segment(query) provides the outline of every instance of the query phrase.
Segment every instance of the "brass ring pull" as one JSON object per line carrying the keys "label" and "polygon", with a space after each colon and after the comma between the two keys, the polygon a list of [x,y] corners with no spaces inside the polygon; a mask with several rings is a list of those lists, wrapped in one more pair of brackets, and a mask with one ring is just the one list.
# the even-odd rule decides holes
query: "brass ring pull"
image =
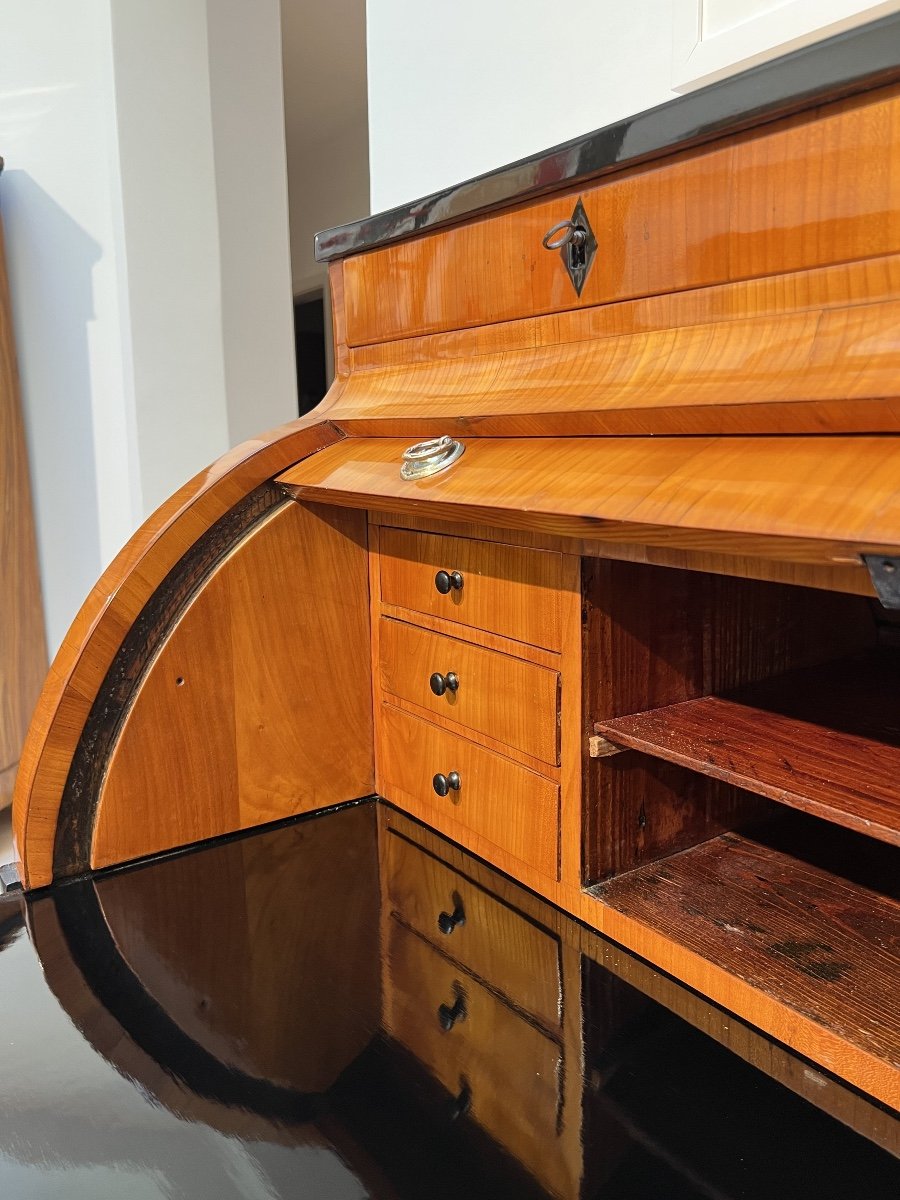
{"label": "brass ring pull", "polygon": [[[574,223],[570,218],[558,223],[546,232],[542,240],[543,248],[550,250],[558,250],[571,243],[577,246],[583,245],[587,236],[586,231]],[[560,237],[553,240],[555,235],[564,231]]]}

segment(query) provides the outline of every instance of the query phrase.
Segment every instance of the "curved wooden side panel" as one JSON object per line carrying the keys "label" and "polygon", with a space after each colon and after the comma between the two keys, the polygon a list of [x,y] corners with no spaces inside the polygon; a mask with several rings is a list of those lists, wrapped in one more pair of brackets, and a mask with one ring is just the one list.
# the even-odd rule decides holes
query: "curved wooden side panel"
{"label": "curved wooden side panel", "polygon": [[[60,814],[54,861],[56,877],[73,869],[100,868],[197,841],[371,794],[374,788],[365,512],[293,504],[282,496],[260,525],[222,562],[178,620],[146,674],[117,737],[102,725],[115,722],[115,705],[108,715],[102,689],[74,762]],[[111,742],[111,753],[93,754],[97,720],[96,740]],[[71,818],[66,803],[75,779]],[[128,651],[142,652],[139,641]]]}
{"label": "curved wooden side panel", "polygon": [[[75,757],[93,705],[127,637],[140,618],[152,612],[154,598],[170,574],[216,526],[221,537],[214,553],[208,556],[194,582],[199,585],[247,532],[237,515],[253,493],[288,466],[341,439],[340,430],[322,417],[339,391],[339,384],[314,415],[288,424],[234,449],[184,486],[146,521],[100,578],[75,619],[51,667],[24,745],[16,787],[13,818],[19,870],[26,889],[48,885],[54,877],[54,852],[60,808]],[[182,595],[183,606],[191,598]]]}

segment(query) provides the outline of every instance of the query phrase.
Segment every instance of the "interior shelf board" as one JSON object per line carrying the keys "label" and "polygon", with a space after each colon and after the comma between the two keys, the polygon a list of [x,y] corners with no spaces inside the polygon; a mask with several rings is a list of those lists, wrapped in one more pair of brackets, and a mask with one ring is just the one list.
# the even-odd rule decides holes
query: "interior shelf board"
{"label": "interior shelf board", "polygon": [[885,842],[900,846],[900,712],[897,701],[900,673],[896,651],[885,649],[824,666],[795,672],[742,689],[728,697],[708,696],[596,723],[596,730],[612,743],[664,759]]}
{"label": "interior shelf board", "polygon": [[[900,908],[894,852],[877,843],[838,832],[806,818],[790,818],[805,823],[751,836],[726,834],[591,888],[590,893],[615,909],[667,934],[673,941],[793,1008],[883,1064],[900,1080],[900,1009],[892,1001],[900,972]],[[896,1086],[896,1107],[900,1107],[900,1085]]]}

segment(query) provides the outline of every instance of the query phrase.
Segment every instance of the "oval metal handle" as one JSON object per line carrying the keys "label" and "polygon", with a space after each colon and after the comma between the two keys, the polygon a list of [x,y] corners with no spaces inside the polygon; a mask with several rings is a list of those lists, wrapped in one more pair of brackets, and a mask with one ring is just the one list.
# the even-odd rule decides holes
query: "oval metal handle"
{"label": "oval metal handle", "polygon": [[459,689],[459,677],[453,672],[449,672],[445,675],[435,671],[430,677],[429,682],[430,689],[435,696],[443,696],[447,691],[454,693]]}
{"label": "oval metal handle", "polygon": [[445,1032],[449,1032],[457,1022],[465,1019],[466,1013],[465,1000],[463,994],[459,991],[452,1006],[445,1004],[439,1006],[437,1012],[438,1019],[441,1029]]}
{"label": "oval metal handle", "polygon": [[448,572],[444,570],[439,570],[435,576],[435,586],[437,591],[443,595],[447,595],[452,590],[462,590],[464,583],[463,575],[458,571]]}
{"label": "oval metal handle", "polygon": [[[558,250],[571,243],[576,246],[582,246],[588,237],[586,231],[569,218],[558,223],[546,232],[542,240],[543,248],[550,250]],[[562,231],[562,236],[554,240],[554,235]]]}
{"label": "oval metal handle", "polygon": [[464,444],[446,435],[441,437],[421,442],[408,447],[403,453],[400,474],[403,479],[412,480],[429,476],[445,469],[458,459],[465,450]]}
{"label": "oval metal handle", "polygon": [[459,791],[461,786],[461,781],[458,772],[453,771],[446,775],[439,773],[433,776],[433,788],[437,795],[441,797],[446,797],[452,789],[454,791]]}

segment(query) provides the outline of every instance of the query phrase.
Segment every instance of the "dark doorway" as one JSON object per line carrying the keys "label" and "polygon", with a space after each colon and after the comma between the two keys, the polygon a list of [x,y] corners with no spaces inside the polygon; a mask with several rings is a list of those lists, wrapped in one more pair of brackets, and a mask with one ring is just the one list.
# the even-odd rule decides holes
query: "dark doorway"
{"label": "dark doorway", "polygon": [[325,327],[324,300],[322,292],[313,296],[294,300],[294,315],[295,343],[298,391],[298,415],[304,415],[317,405],[324,396],[327,389],[326,372]]}

